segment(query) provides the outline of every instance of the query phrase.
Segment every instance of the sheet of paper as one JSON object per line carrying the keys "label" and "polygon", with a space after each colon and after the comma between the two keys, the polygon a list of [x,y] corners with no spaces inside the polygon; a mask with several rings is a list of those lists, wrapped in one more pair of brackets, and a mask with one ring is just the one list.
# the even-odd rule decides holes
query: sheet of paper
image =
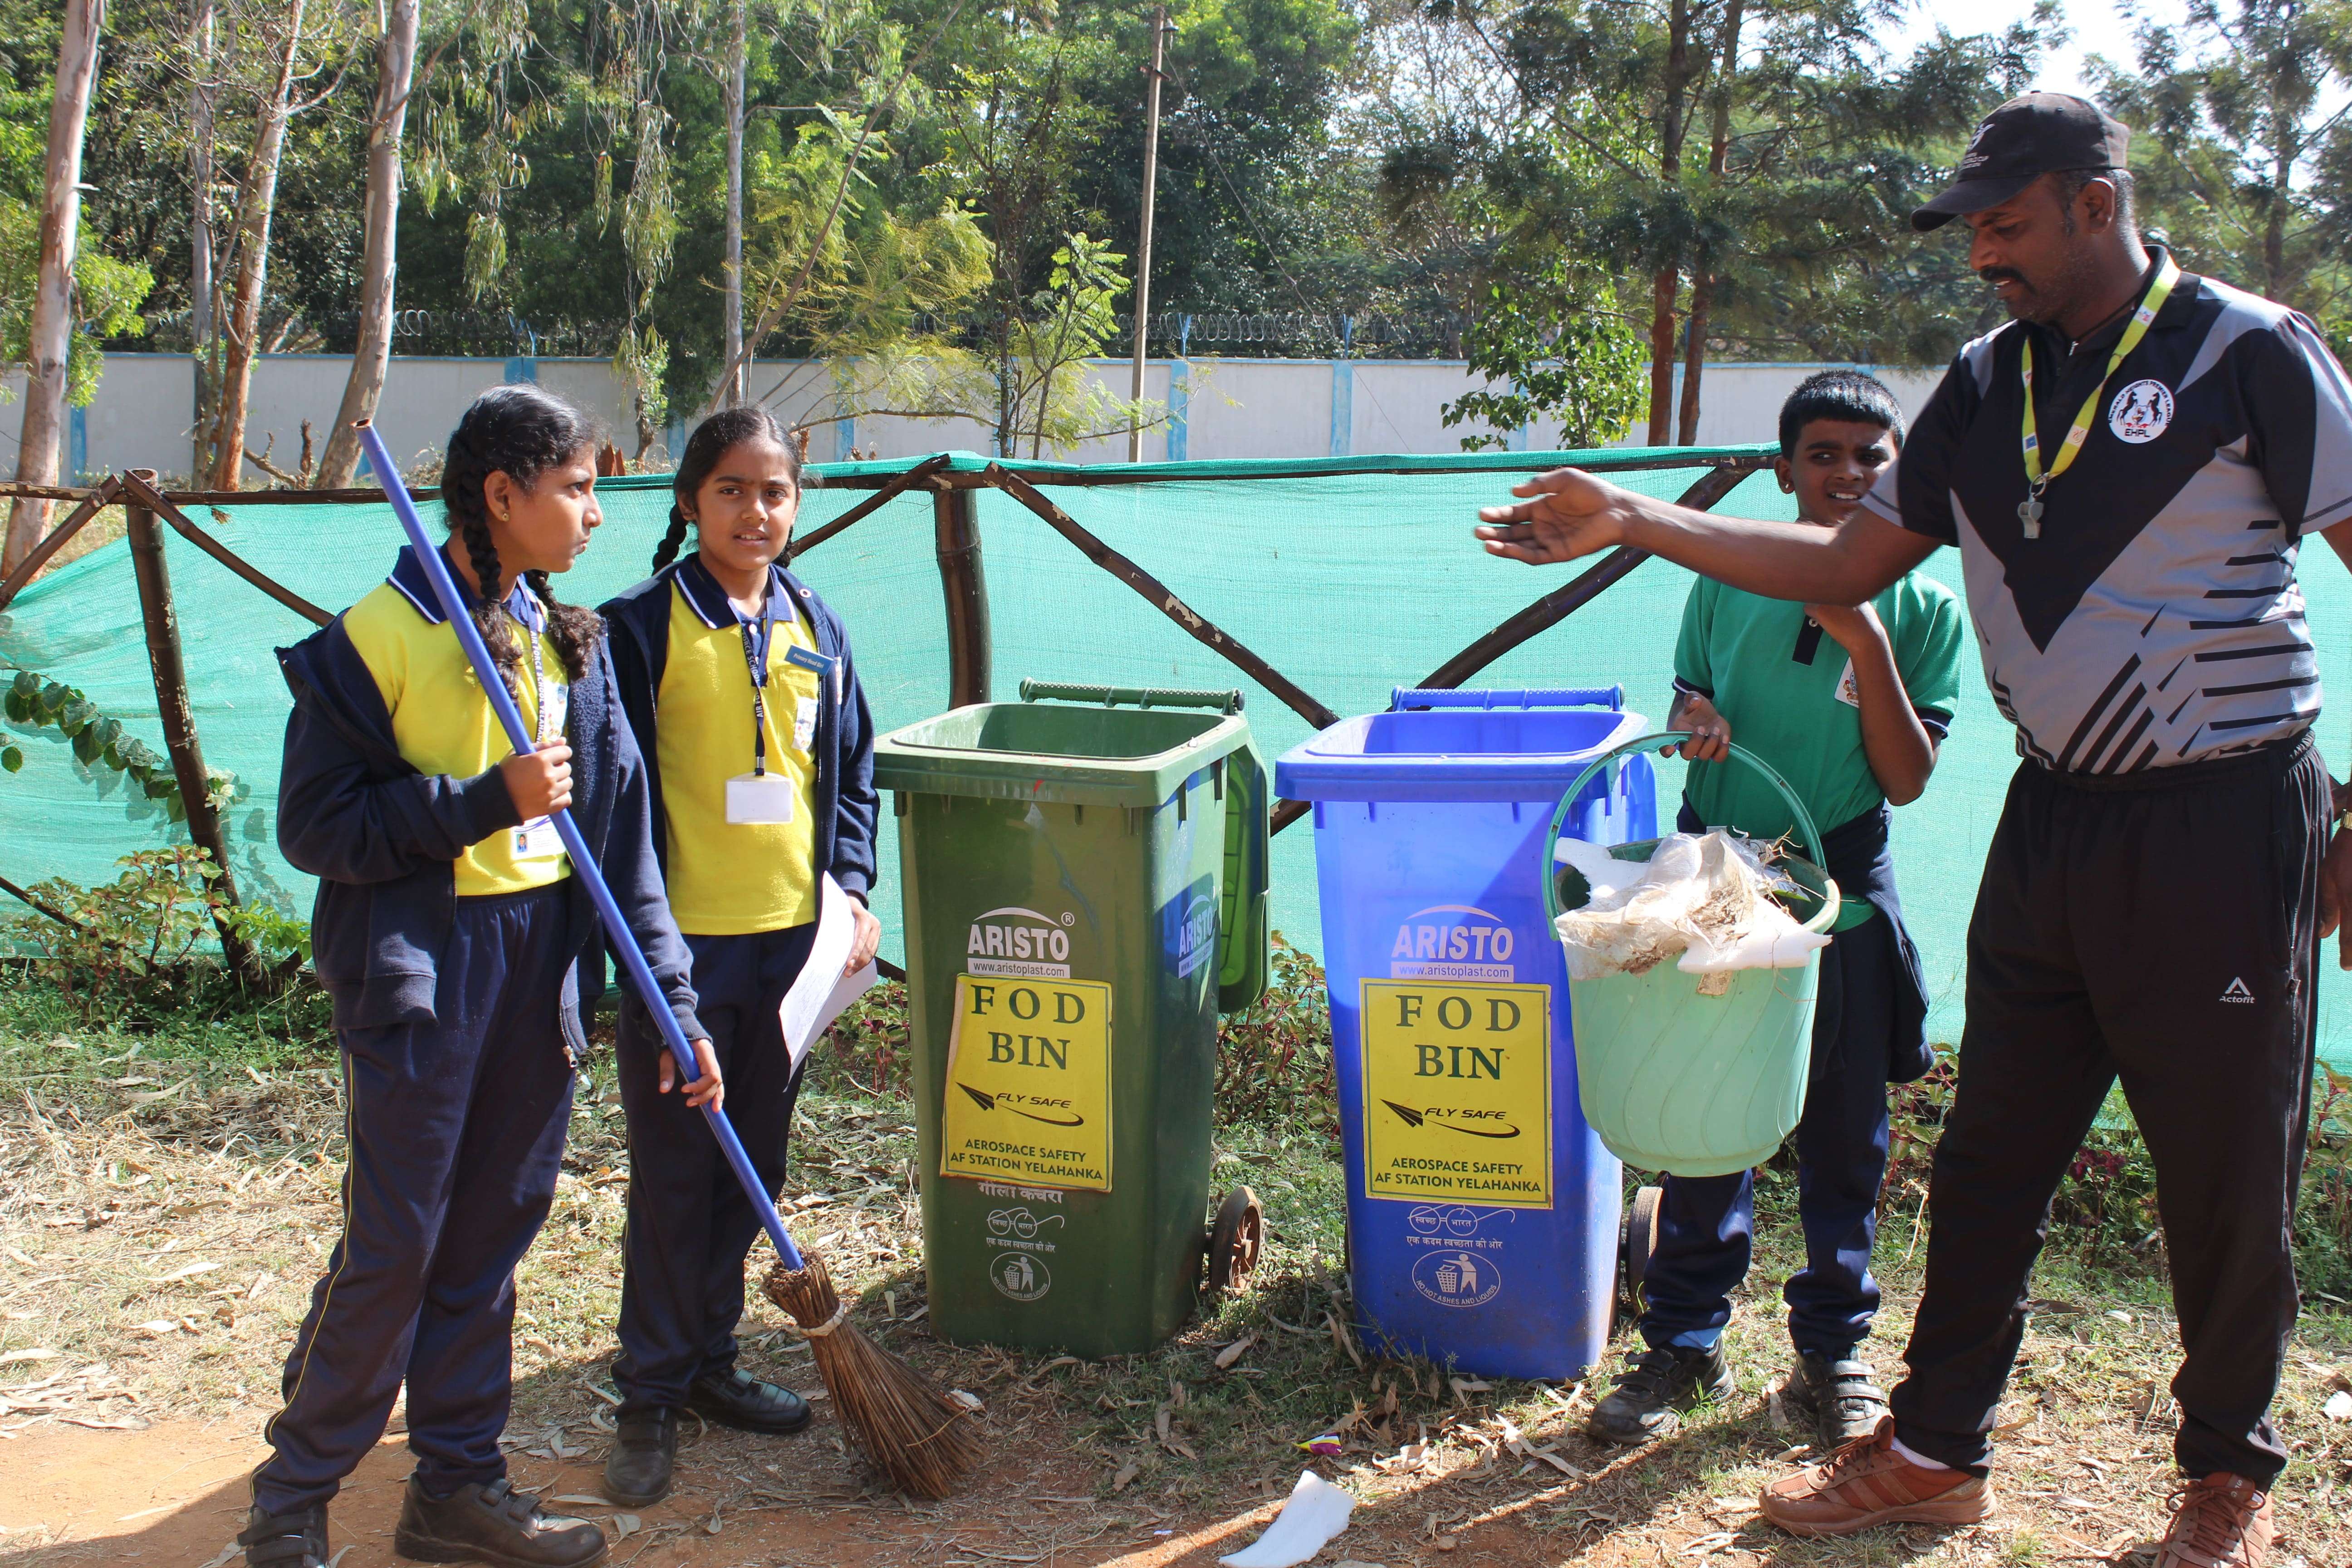
{"label": "sheet of paper", "polygon": [[1304,1471],[1272,1525],[1250,1547],[1216,1560],[1226,1568],[1293,1568],[1310,1560],[1346,1528],[1355,1500],[1350,1494],[1310,1470]]}
{"label": "sheet of paper", "polygon": [[814,1043],[841,1012],[877,982],[877,966],[871,961],[853,974],[841,973],[855,941],[854,901],[827,873],[821,879],[817,928],[809,957],[781,1005],[780,1014],[783,1035],[796,1069]]}

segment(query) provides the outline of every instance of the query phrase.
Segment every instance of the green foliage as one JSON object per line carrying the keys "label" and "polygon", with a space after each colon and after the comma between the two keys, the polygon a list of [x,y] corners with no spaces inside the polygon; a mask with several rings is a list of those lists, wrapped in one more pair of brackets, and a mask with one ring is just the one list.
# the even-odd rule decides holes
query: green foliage
{"label": "green foliage", "polygon": [[1610,283],[1580,279],[1566,260],[1557,258],[1522,286],[1494,283],[1466,337],[1469,369],[1491,383],[1444,406],[1443,421],[1448,427],[1477,420],[1492,427],[1490,433],[1463,437],[1462,447],[1472,451],[1506,446],[1506,433],[1558,419],[1558,448],[1577,449],[1604,446],[1622,437],[1646,405],[1644,339],[1621,310]]}
{"label": "green foliage", "polygon": [[1118,328],[1114,305],[1128,289],[1121,255],[1082,233],[1072,233],[1054,251],[1045,286],[1029,299],[1026,310],[1008,326],[992,363],[1000,447],[1012,455],[1024,438],[1034,459],[1050,447],[1063,451],[1083,441],[1124,431],[1135,423],[1154,423],[1151,406],[1119,397],[1091,376],[1084,362],[1101,353]]}
{"label": "green foliage", "polygon": [[170,1011],[192,1000],[194,982],[189,959],[220,900],[212,885],[221,873],[204,850],[184,843],[126,855],[116,863],[124,868],[115,882],[88,889],[54,878],[29,890],[76,923],[67,926],[36,912],[16,917],[5,930],[36,955],[37,970],[71,1003],[85,1022]]}
{"label": "green foliage", "polygon": [[[146,329],[138,310],[153,288],[154,278],[146,265],[122,262],[84,244],[75,258],[72,300],[76,327],[68,339],[67,400],[69,406],[86,406],[94,396],[104,366],[100,343],[106,339],[139,336]],[[38,203],[0,195],[0,363],[21,366],[30,360],[33,306],[37,284],[41,212]]]}
{"label": "green foliage", "polygon": [[[185,820],[186,807],[172,762],[127,731],[121,721],[105,714],[79,689],[44,679],[33,671],[19,669],[0,701],[0,709],[11,723],[55,730],[70,743],[75,759],[93,773],[101,766],[126,776],[175,824]],[[251,786],[226,770],[208,769],[207,791],[216,808],[247,800]],[[0,751],[0,769],[16,773],[25,763],[21,749],[12,744]]]}
{"label": "green foliage", "polygon": [[2184,26],[2145,23],[2137,32],[2137,68],[2095,61],[2092,73],[2108,107],[2138,130],[2132,146],[2141,225],[2163,230],[2187,266],[2302,310],[2341,342],[2352,331],[2352,270],[2346,247],[2352,243],[2352,126],[2342,103],[2352,84],[2352,7],[2286,0],[2221,0],[2190,7]]}
{"label": "green foliage", "polygon": [[[2080,1250],[2087,1262],[2110,1268],[2150,1266],[2158,1257],[2161,1234],[2155,1165],[2119,1089],[2114,1092],[2059,1184],[2051,1210],[2053,1240]],[[2300,1204],[2294,1220],[2297,1270],[2305,1290],[2352,1300],[2352,1077],[2317,1062]],[[1880,1204],[1889,1221],[1916,1215],[1922,1225],[1933,1216],[1927,1198],[1933,1157],[1958,1087],[1958,1056],[1948,1047],[1939,1047],[1932,1071],[1917,1081],[1890,1088],[1890,1152]],[[1793,1163],[1793,1139],[1774,1163]]]}
{"label": "green foliage", "polygon": [[1315,960],[1275,933],[1269,984],[1260,999],[1244,1011],[1223,1020],[1220,1034],[1214,1094],[1221,1126],[1250,1126],[1275,1132],[1305,1131],[1336,1142],[1339,1133],[1327,976]]}

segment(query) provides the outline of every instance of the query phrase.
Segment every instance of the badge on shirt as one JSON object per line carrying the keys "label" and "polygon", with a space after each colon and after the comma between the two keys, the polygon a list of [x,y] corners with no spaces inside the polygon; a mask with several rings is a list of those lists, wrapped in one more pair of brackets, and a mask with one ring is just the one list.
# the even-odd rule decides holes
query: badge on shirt
{"label": "badge on shirt", "polygon": [[544,707],[536,731],[551,741],[564,737],[568,714],[569,687],[561,681],[549,681],[541,688],[538,700]]}
{"label": "badge on shirt", "polygon": [[517,862],[559,858],[563,852],[562,842],[551,816],[543,816],[527,822],[511,830],[512,854]]}
{"label": "badge on shirt", "polygon": [[813,746],[819,705],[816,700],[804,699],[796,701],[795,712],[791,742],[793,748],[803,752],[809,752]]}
{"label": "badge on shirt", "polygon": [[772,773],[740,774],[726,780],[726,822],[730,825],[786,825],[793,821],[797,791],[792,780],[782,774]]}
{"label": "badge on shirt", "polygon": [[1859,692],[1853,663],[1849,658],[1835,687],[1835,696],[1839,701],[1858,709],[1860,705]]}

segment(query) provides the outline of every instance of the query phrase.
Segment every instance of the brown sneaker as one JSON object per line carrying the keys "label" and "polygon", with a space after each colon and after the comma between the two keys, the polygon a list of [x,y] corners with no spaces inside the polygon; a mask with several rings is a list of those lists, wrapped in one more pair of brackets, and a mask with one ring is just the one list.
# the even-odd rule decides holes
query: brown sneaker
{"label": "brown sneaker", "polygon": [[2186,1482],[2171,1498],[2175,1511],[2171,1526],[2158,1552],[2155,1568],[2263,1568],[2276,1532],[2270,1495],[2252,1479],[2224,1471]]}
{"label": "brown sneaker", "polygon": [[1979,1522],[1991,1515],[1996,1502],[1988,1480],[1964,1470],[1933,1468],[1912,1464],[1893,1450],[1894,1422],[1887,1417],[1873,1434],[1841,1447],[1824,1462],[1771,1484],[1761,1493],[1760,1509],[1766,1519],[1791,1533],[1805,1537],[1842,1536],[1884,1523],[1899,1522],[1953,1525]]}

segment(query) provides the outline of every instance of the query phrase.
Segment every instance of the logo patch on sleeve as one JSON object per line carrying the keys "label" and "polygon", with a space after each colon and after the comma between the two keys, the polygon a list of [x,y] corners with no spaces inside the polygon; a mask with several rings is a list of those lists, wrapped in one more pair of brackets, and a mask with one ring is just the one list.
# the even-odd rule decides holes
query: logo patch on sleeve
{"label": "logo patch on sleeve", "polygon": [[2158,438],[2169,425],[2175,408],[2173,394],[2163,383],[2153,379],[2143,379],[2123,387],[2110,405],[2108,419],[2111,431],[2118,439],[2129,444],[2146,444]]}

